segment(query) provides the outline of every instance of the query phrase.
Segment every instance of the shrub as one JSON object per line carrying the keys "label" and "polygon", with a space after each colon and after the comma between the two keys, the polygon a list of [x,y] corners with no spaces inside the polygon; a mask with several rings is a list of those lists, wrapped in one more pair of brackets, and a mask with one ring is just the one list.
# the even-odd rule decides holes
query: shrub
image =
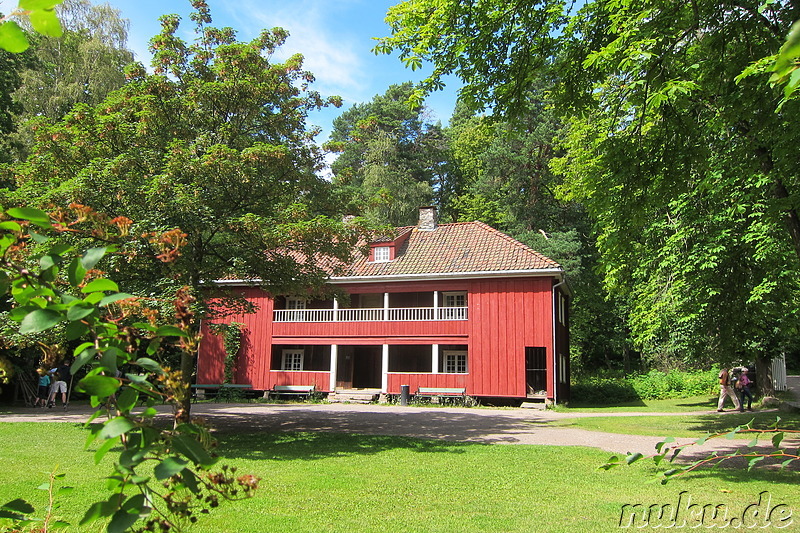
{"label": "shrub", "polygon": [[718,369],[702,371],[682,371],[674,370],[666,373],[654,370],[644,374],[621,375],[601,372],[595,375],[578,378],[571,386],[571,396],[574,401],[601,404],[610,404],[628,402],[637,400],[670,399],[716,394]]}

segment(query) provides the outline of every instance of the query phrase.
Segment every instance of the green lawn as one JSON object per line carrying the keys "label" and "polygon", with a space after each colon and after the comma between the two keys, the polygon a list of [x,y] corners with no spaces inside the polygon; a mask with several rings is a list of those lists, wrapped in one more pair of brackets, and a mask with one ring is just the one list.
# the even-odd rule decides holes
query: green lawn
{"label": "green lawn", "polygon": [[[700,473],[664,486],[647,482],[655,471],[649,461],[605,472],[597,468],[610,454],[588,448],[535,446],[464,444],[403,438],[316,433],[312,434],[242,434],[220,435],[220,453],[242,473],[252,473],[262,478],[261,487],[252,500],[226,503],[201,520],[193,532],[288,531],[534,532],[615,531],[624,504],[675,504],[682,491],[700,505],[726,504],[734,516],[759,499],[759,494],[768,490],[773,504],[784,503],[800,518],[800,497],[797,472],[780,472],[724,470],[714,474]],[[75,524],[88,504],[102,497],[102,478],[108,471],[108,456],[101,468],[95,468],[91,452],[82,452],[85,432],[77,426],[64,424],[0,423],[0,460],[3,464],[0,487],[0,502],[22,496],[40,508],[44,506],[46,493],[35,490],[56,463],[66,475],[65,482],[79,489],[61,499],[61,517]]]}
{"label": "green lawn", "polygon": [[800,430],[800,416],[773,411],[765,412],[755,412],[715,414],[687,414],[671,416],[612,416],[606,417],[598,416],[564,419],[552,423],[555,425],[573,427],[594,431],[623,434],[638,435],[684,437],[700,437],[708,432],[713,433],[730,431],[738,426],[747,424],[753,421],[752,428],[764,429],[776,422],[777,417],[781,418],[779,425],[780,429]]}
{"label": "green lawn", "polygon": [[646,411],[655,412],[684,412],[717,410],[717,397],[702,396],[677,399],[655,400],[644,400],[599,406],[592,404],[583,404],[579,402],[570,402],[569,407],[558,406],[556,410],[562,412],[638,412]]}

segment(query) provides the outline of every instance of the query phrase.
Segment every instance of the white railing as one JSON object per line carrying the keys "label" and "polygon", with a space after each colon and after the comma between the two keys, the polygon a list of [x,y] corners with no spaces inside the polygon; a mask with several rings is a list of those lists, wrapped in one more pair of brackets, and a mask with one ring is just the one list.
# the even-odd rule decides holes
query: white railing
{"label": "white railing", "polygon": [[415,308],[386,308],[330,309],[282,310],[274,310],[274,322],[354,322],[377,321],[431,321],[468,320],[467,307],[417,307]]}

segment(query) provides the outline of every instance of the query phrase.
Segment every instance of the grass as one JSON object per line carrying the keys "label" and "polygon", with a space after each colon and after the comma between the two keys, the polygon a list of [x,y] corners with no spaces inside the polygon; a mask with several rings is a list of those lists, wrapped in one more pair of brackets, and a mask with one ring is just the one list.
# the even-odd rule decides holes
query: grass
{"label": "grass", "polygon": [[639,400],[608,405],[587,404],[578,402],[570,402],[568,407],[559,406],[555,409],[561,412],[640,412],[644,411],[659,412],[686,412],[716,410],[718,397],[699,396],[686,398],[658,400]]}
{"label": "grass", "polygon": [[[776,422],[777,416],[781,419],[778,426],[782,429],[800,430],[800,416],[792,414],[756,411],[756,412],[717,414],[687,414],[672,416],[620,416],[606,417],[598,416],[564,419],[552,423],[555,425],[573,427],[594,431],[634,435],[686,437],[699,437],[706,434],[730,431],[738,426],[753,422],[751,428],[764,429]],[[741,438],[753,438],[752,435],[746,437],[742,434]]]}
{"label": "grass", "polygon": [[[682,490],[699,504],[726,504],[735,515],[757,500],[760,493],[768,490],[774,504],[779,502],[800,513],[797,472],[721,470],[713,474],[702,472],[664,486],[647,482],[656,471],[649,460],[609,471],[597,470],[610,454],[598,450],[576,447],[471,444],[392,437],[313,433],[291,434],[238,433],[220,435],[220,454],[241,473],[252,473],[262,478],[261,487],[252,500],[225,503],[200,520],[193,532],[307,531],[516,532],[606,532],[617,528],[623,504],[675,504]],[[87,506],[104,497],[102,477],[109,472],[109,456],[96,468],[91,453],[82,451],[86,431],[72,424],[2,423],[0,427],[0,458],[3,468],[0,478],[0,503],[22,496],[40,509],[45,506],[46,492],[34,490],[57,463],[66,483],[78,489],[60,499],[60,517],[75,525]],[[101,531],[99,526],[80,531]]]}

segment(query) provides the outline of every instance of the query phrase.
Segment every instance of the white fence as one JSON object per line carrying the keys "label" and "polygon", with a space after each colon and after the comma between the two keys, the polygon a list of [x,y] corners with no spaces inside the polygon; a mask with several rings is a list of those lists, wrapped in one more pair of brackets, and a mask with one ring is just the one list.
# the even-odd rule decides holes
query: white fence
{"label": "white fence", "polygon": [[772,358],[771,366],[771,370],[773,381],[773,386],[776,391],[785,391],[787,388],[785,354]]}
{"label": "white fence", "polygon": [[317,309],[295,310],[274,310],[274,322],[354,322],[377,321],[427,321],[468,320],[467,307],[419,307],[415,308],[374,308],[344,309]]}

